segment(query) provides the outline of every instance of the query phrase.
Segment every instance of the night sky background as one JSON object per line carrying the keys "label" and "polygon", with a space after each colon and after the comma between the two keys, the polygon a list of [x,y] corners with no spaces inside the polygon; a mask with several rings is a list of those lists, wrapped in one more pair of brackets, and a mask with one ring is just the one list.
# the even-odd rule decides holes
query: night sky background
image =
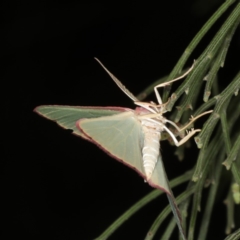
{"label": "night sky background", "polygon": [[[37,115],[33,110],[36,106],[47,104],[91,106],[118,106],[134,108],[134,104],[115,84],[93,58],[98,57],[111,72],[115,74],[133,94],[137,94],[155,80],[168,74],[174,66],[189,43],[202,26],[224,1],[217,0],[211,1],[206,0],[164,1],[153,3],[130,1],[125,4],[116,1],[106,4],[89,1],[85,3],[71,1],[3,1],[1,11],[3,19],[2,33],[4,62],[1,66],[2,117],[5,123],[2,125],[1,194],[3,214],[0,214],[4,222],[0,234],[1,240],[21,238],[28,239],[93,239],[102,233],[113,221],[138,200],[152,190],[135,172],[116,161],[94,145],[65,131],[52,122]],[[164,195],[158,198],[127,221],[110,239],[143,239],[152,222],[167,203],[167,199]],[[195,144],[192,152],[187,153],[185,162],[179,163],[174,155],[175,147],[170,146],[167,142],[163,142],[160,147],[169,179],[176,177],[193,166],[198,150]],[[224,68],[220,70],[220,79],[226,82],[231,80],[239,68],[239,29],[230,48]],[[228,10],[206,36],[189,59],[188,66],[200,55],[228,15]],[[212,232],[217,239],[223,239],[225,224],[219,225],[214,220],[211,225]],[[221,218],[225,218],[224,204],[220,201],[215,210],[223,209]],[[157,101],[153,93],[147,100]],[[176,194],[180,193],[182,189],[177,189]]]}

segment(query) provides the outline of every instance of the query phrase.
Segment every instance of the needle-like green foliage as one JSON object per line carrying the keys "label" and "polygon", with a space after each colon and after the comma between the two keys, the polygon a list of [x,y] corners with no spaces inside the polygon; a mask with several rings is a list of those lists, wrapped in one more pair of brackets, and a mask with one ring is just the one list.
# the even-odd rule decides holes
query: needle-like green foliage
{"label": "needle-like green foliage", "polygon": [[[240,70],[233,79],[225,79],[228,84],[220,93],[218,85],[218,70],[224,66],[225,59],[230,45],[240,21],[240,5],[239,1],[229,0],[224,2],[194,38],[184,52],[168,77],[164,77],[150,85],[137,96],[142,100],[153,91],[153,87],[163,82],[166,82],[178,76],[182,73],[186,62],[203,37],[214,24],[231,5],[232,10],[229,13],[224,22],[206,48],[195,61],[193,69],[175,92],[169,97],[170,91],[170,87],[164,89],[163,102],[167,102],[166,108],[170,113],[170,118],[177,122],[190,118],[188,109],[194,109],[193,117],[207,110],[213,109],[213,111],[208,117],[200,133],[195,138],[196,144],[200,150],[197,159],[192,159],[195,165],[192,171],[184,174],[177,181],[179,185],[184,181],[189,181],[185,191],[176,198],[183,217],[183,222],[188,240],[199,239],[197,240],[208,239],[209,228],[212,218],[213,209],[216,202],[220,201],[225,203],[227,213],[223,212],[219,213],[218,220],[222,219],[226,224],[226,230],[225,232],[228,236],[224,240],[235,240],[240,239],[240,217],[235,215],[236,211],[233,209],[239,208],[240,200],[240,129],[239,125],[240,117],[240,97],[238,93],[240,86]],[[96,239],[106,239],[127,219],[147,203],[154,199],[158,196],[157,190],[154,191],[138,202],[117,220],[105,231]],[[169,205],[158,215],[146,235],[145,239],[154,239],[156,232],[170,212]],[[169,239],[177,223],[170,218],[169,224],[162,233],[160,239]],[[176,151],[178,156],[184,157],[184,145]],[[226,185],[225,192],[221,187],[221,181]],[[203,200],[203,191],[207,194],[205,202]],[[234,227],[239,229],[231,234]],[[173,108],[178,100],[178,108]],[[200,219],[199,211],[203,212]],[[171,187],[176,186],[172,181]],[[204,92],[201,91],[204,84]],[[219,199],[220,196],[224,198]]]}

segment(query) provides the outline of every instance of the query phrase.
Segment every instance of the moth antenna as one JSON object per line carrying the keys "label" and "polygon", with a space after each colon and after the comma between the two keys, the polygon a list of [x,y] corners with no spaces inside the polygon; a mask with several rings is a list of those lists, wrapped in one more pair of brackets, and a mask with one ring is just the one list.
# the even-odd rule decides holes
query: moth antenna
{"label": "moth antenna", "polygon": [[103,68],[109,75],[112,79],[123,92],[130,98],[134,101],[139,101],[119,80],[103,65],[99,59],[95,58],[95,59]]}

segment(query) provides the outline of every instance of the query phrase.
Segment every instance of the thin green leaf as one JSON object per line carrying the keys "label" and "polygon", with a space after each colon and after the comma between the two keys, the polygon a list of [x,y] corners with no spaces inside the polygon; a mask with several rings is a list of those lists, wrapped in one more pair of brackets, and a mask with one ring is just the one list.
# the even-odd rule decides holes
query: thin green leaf
{"label": "thin green leaf", "polygon": [[[174,79],[180,72],[182,72],[183,67],[191,54],[192,54],[193,51],[208,31],[213,25],[220,17],[236,0],[228,0],[224,2],[220,7],[211,17],[204,25],[190,43],[184,51],[182,55],[172,71],[169,75],[168,80]],[[167,99],[169,95],[171,89],[169,87],[166,91],[164,91],[163,97],[163,101],[164,103]]]}
{"label": "thin green leaf", "polygon": [[[232,149],[229,150],[227,159],[223,162],[223,165],[225,165],[227,169],[230,169],[231,165],[236,159],[238,154],[239,154],[240,150],[240,135],[239,135],[232,148]],[[230,145],[229,147],[231,147]]]}
{"label": "thin green leaf", "polygon": [[224,240],[239,240],[240,238],[240,228],[238,229],[233,233],[226,237]]}
{"label": "thin green leaf", "polygon": [[229,154],[231,150],[231,145],[232,145],[231,143],[229,131],[229,128],[227,119],[226,110],[224,109],[225,110],[221,111],[220,115],[221,123],[223,134],[224,139],[225,143],[226,153]]}
{"label": "thin green leaf", "polygon": [[233,183],[231,187],[232,192],[233,196],[233,197],[235,204],[240,204],[240,185],[236,183]]}
{"label": "thin green leaf", "polygon": [[235,90],[239,87],[240,83],[240,71],[235,78],[222,93],[215,97],[217,99],[217,103],[214,109],[214,111],[210,116],[204,125],[201,132],[200,133],[196,138],[195,136],[195,140],[199,148],[203,147],[202,148],[200,154],[201,155],[202,153],[202,157],[198,159],[197,164],[197,165],[193,178],[194,181],[197,181],[201,175],[202,170],[204,167],[204,153],[209,143],[208,144],[211,135],[219,119],[222,112],[227,106],[229,102],[230,101],[228,101],[233,94]]}
{"label": "thin green leaf", "polygon": [[235,161],[234,163],[233,161],[231,169],[232,171],[233,176],[235,181],[240,185],[240,170],[238,169],[240,169]]}
{"label": "thin green leaf", "polygon": [[172,218],[169,223],[163,234],[160,239],[161,240],[163,240],[170,239],[170,238],[173,233],[174,229],[176,226],[176,222],[174,218]]}
{"label": "thin green leaf", "polygon": [[225,198],[224,202],[226,206],[227,212],[227,223],[225,231],[226,234],[230,234],[232,230],[235,226],[234,219],[234,205],[233,196],[231,190],[231,189],[230,187],[226,200]]}
{"label": "thin green leaf", "polygon": [[169,112],[172,108],[175,103],[182,94],[184,92],[189,89],[195,89],[190,87],[195,83],[192,82],[197,81],[196,78],[197,76],[202,74],[207,71],[207,67],[208,67],[211,61],[217,53],[222,43],[225,39],[226,35],[228,34],[231,27],[232,26],[236,24],[238,25],[240,21],[239,14],[240,16],[240,4],[238,4],[224,23],[211,42],[201,55],[196,62],[195,66],[194,68],[185,81],[181,84],[177,90],[171,97],[171,98],[166,107]]}
{"label": "thin green leaf", "polygon": [[230,45],[230,43],[237,27],[238,26],[238,22],[236,22],[236,24],[231,28],[224,41],[219,52],[214,61],[210,70],[204,80],[207,80],[206,85],[205,87],[203,100],[206,102],[207,102],[209,97],[211,94],[211,89],[213,82],[216,78],[216,75],[220,67],[223,67],[227,52]]}
{"label": "thin green leaf", "polygon": [[[171,210],[170,206],[167,206],[159,215],[154,222],[150,228],[145,238],[145,240],[152,240],[156,233],[162,223],[170,213],[171,211]],[[178,205],[182,202],[186,200],[188,198],[194,193],[195,189],[195,187],[191,187],[193,188],[189,189],[181,194],[176,198],[176,201]],[[183,239],[187,239],[183,236],[182,237]]]}
{"label": "thin green leaf", "polygon": [[219,153],[219,158],[218,164],[215,164],[214,167],[215,171],[215,176],[214,183],[211,185],[207,200],[203,216],[201,222],[201,226],[199,231],[198,240],[207,239],[207,233],[209,229],[209,225],[211,218],[211,216],[216,196],[217,191],[219,184],[221,174],[222,166],[219,164],[224,155],[222,150],[220,155]]}
{"label": "thin green leaf", "polygon": [[[202,190],[206,181],[207,174],[209,173],[210,168],[211,164],[217,164],[215,163],[218,154],[222,148],[223,144],[223,141],[219,141],[219,136],[222,132],[219,130],[216,135],[214,139],[216,141],[211,141],[207,148],[205,152],[203,153],[202,154],[203,150],[202,148],[199,155],[199,158],[203,156],[204,156],[205,160],[204,166],[201,172],[201,178],[197,180],[196,190],[194,194],[192,210],[191,211],[190,223],[189,228],[188,240],[190,240],[194,239],[195,227],[197,216],[197,212],[200,211],[200,207],[202,192]],[[220,163],[219,166],[221,167]]]}

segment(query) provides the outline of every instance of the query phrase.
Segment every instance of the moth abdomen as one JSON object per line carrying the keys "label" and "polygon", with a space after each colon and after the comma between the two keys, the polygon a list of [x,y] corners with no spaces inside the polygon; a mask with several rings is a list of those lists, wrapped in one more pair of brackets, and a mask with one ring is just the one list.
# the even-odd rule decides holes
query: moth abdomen
{"label": "moth abdomen", "polygon": [[159,138],[160,140],[160,131],[156,131],[156,129],[143,126],[144,132],[144,145],[142,149],[143,161],[143,165],[147,180],[150,179],[153,172],[158,159],[158,157],[160,153],[159,151],[160,147]]}

